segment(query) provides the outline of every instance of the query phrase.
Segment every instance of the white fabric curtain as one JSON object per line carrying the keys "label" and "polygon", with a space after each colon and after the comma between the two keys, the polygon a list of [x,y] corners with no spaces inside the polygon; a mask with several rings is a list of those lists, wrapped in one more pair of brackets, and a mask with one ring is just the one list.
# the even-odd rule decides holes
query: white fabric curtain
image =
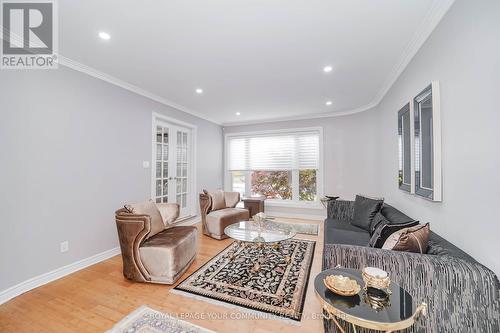
{"label": "white fabric curtain", "polygon": [[229,171],[240,171],[263,170],[269,171],[282,170],[319,169],[319,131],[312,132],[283,133],[275,134],[240,136],[232,136],[228,137],[227,145],[228,149],[228,167]]}

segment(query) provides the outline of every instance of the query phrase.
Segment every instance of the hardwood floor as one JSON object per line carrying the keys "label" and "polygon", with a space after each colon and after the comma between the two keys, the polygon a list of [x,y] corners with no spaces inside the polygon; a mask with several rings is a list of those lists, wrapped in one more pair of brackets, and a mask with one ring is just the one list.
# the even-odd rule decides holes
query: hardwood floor
{"label": "hardwood floor", "polygon": [[[321,264],[323,245],[323,223],[319,221],[297,220],[281,218],[277,220],[287,220],[299,222],[321,224],[319,236],[297,235],[296,238],[316,240],[316,246],[305,303],[303,317],[301,323],[280,320],[245,318],[249,313],[170,293],[171,286],[130,282],[123,277],[121,257],[117,256],[72,274],[26,293],[0,306],[0,332],[28,333],[104,332],[129,313],[142,305],[147,305],[162,312],[177,315],[182,319],[221,333],[228,332],[254,333],[277,332],[323,332],[320,307],[314,293],[313,279],[321,269]],[[222,241],[214,240],[200,233],[200,244],[197,259],[179,281],[180,282],[232,242],[228,239]],[[234,319],[224,320],[224,314]]]}

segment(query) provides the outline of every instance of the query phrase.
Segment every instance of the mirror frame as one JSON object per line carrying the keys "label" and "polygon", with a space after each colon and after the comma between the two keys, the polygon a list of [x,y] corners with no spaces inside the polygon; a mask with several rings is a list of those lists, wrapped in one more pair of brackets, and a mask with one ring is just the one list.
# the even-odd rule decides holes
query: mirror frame
{"label": "mirror frame", "polygon": [[[398,111],[398,185],[400,190],[410,193],[414,193],[413,161],[414,157],[413,150],[413,119],[411,103],[409,102]],[[409,157],[409,183],[405,183],[404,180],[406,177],[405,170],[408,170],[404,162],[407,161],[407,157]],[[407,115],[409,120],[408,129],[408,133],[405,133],[403,121],[405,115]],[[409,147],[409,150],[405,150],[405,147]]]}
{"label": "mirror frame", "polygon": [[[415,163],[419,163],[419,166],[415,165],[414,178],[415,194],[426,199],[433,201],[442,201],[441,139],[440,99],[439,86],[438,81],[434,81],[428,86],[413,99],[414,118],[414,159]],[[428,132],[430,137],[422,138],[422,128],[420,103],[428,99],[430,95],[432,106],[432,110],[430,128]],[[423,187],[422,178],[426,175],[422,175],[422,163],[424,154],[430,156],[432,166],[430,170],[432,178],[432,187]],[[428,147],[423,145],[423,139],[428,139],[432,142]]]}

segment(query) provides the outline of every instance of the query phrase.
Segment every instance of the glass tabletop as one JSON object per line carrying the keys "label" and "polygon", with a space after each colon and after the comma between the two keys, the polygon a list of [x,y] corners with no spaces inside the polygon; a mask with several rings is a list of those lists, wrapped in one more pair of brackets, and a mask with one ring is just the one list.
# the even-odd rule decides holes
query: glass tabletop
{"label": "glass tabletop", "polygon": [[296,234],[292,229],[277,223],[270,221],[265,221],[259,225],[259,223],[252,221],[242,221],[230,225],[225,228],[224,233],[235,240],[246,242],[263,243],[272,243],[279,242],[293,238]]}
{"label": "glass tabletop", "polygon": [[323,280],[329,275],[341,275],[349,277],[356,280],[363,288],[364,282],[359,271],[354,269],[337,268],[327,270],[319,273],[314,282],[315,289],[317,294],[322,300],[335,309],[349,316],[365,321],[390,324],[407,320],[411,318],[416,311],[416,305],[412,297],[407,291],[396,284],[391,282],[390,288],[391,292],[388,296],[388,299],[384,306],[380,307],[375,306],[367,297],[367,292],[362,289],[359,294],[352,296],[342,296],[334,293],[325,287]]}

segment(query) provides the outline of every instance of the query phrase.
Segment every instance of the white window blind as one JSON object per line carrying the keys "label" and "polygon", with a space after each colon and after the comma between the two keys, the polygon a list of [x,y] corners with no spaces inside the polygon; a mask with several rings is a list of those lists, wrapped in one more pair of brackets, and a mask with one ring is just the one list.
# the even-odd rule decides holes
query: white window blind
{"label": "white window blind", "polygon": [[280,170],[292,170],[315,169],[319,169],[319,131],[306,132],[285,133],[262,135],[240,136],[228,137],[228,167],[229,171],[240,171],[263,170],[271,171]]}

